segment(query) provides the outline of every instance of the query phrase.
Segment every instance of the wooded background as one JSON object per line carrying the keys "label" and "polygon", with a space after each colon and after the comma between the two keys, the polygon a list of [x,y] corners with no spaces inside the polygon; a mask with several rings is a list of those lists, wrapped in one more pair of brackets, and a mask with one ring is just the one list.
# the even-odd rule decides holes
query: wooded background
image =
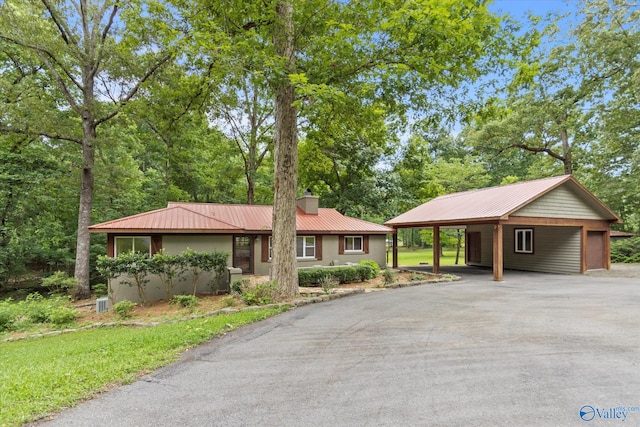
{"label": "wooded background", "polygon": [[[73,272],[80,281],[96,280],[94,259],[105,252],[105,235],[88,236],[87,225],[159,208],[169,201],[272,204],[284,187],[299,194],[308,187],[324,207],[334,207],[346,215],[380,223],[441,194],[561,174],[571,173],[625,220],[619,229],[640,232],[640,31],[640,9],[630,0],[584,0],[575,15],[532,17],[524,23],[492,13],[483,0],[352,1],[310,0],[208,1],[1,0],[0,5],[0,285],[56,270]],[[291,195],[286,193],[283,207],[292,205]]]}

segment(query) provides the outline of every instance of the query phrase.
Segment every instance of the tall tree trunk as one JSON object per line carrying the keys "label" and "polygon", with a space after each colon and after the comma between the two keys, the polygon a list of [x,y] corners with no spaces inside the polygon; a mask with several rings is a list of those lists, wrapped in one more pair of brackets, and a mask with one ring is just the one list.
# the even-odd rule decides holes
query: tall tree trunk
{"label": "tall tree trunk", "polygon": [[82,126],[83,130],[82,147],[83,162],[82,166],[81,185],[78,220],[76,256],[74,276],[78,283],[78,287],[76,293],[76,298],[81,299],[85,299],[90,297],[90,284],[89,280],[90,264],[90,234],[88,228],[91,224],[91,217],[93,196],[94,180],[94,166],[95,148],[96,130],[94,118],[92,112],[85,110],[82,116]]}
{"label": "tall tree trunk", "polygon": [[82,158],[81,185],[79,205],[78,223],[74,277],[78,283],[75,298],[80,299],[86,299],[90,297],[90,235],[88,228],[91,224],[94,182],[95,146],[96,138],[95,97],[95,69],[91,61],[87,61],[83,66],[83,106],[81,110],[82,132]]}
{"label": "tall tree trunk", "polygon": [[293,104],[295,100],[295,90],[287,76],[295,70],[294,46],[293,7],[291,0],[284,0],[276,5],[280,27],[275,29],[274,44],[278,53],[285,61],[285,76],[278,81],[275,90],[275,131],[274,146],[275,158],[272,257],[271,279],[277,281],[283,296],[293,296],[299,292],[296,263],[296,195],[298,164],[297,141],[297,111]]}

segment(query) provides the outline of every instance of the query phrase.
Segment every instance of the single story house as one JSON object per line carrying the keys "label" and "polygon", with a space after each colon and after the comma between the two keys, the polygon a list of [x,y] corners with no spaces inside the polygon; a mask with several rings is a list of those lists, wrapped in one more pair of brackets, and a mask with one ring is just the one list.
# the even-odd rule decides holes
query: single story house
{"label": "single story house", "polygon": [[[242,274],[268,275],[270,271],[271,255],[272,206],[169,202],[166,208],[156,210],[106,222],[88,227],[91,233],[107,233],[107,255],[112,257],[129,250],[148,252],[152,255],[162,250],[169,254],[177,254],[189,248],[196,251],[226,251],[230,254],[229,267],[241,270]],[[358,262],[365,259],[373,260],[382,266],[386,265],[386,238],[394,229],[362,220],[345,216],[334,209],[320,208],[318,196],[305,195],[297,200],[296,218],[298,267],[327,266]],[[126,299],[136,302],[137,296],[135,289],[118,289],[114,289],[114,302]],[[155,277],[147,287],[149,301],[165,297]],[[200,290],[205,291],[208,278],[203,278]]]}
{"label": "single story house", "polygon": [[[571,175],[564,175],[555,177],[469,191],[440,196],[386,222],[385,225],[395,228],[434,228],[434,271],[439,272],[439,234],[440,228],[465,228],[465,260],[468,265],[493,267],[494,280],[502,281],[504,269],[573,274],[580,274],[592,269],[610,269],[610,224],[622,222],[619,217]],[[394,234],[393,253],[393,266],[397,268],[397,234]]]}

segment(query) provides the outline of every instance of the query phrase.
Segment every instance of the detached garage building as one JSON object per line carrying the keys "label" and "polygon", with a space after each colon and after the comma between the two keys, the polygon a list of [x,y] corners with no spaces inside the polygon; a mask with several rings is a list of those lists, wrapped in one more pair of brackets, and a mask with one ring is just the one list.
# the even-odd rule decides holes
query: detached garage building
{"label": "detached garage building", "polygon": [[[465,228],[465,260],[468,265],[493,267],[494,280],[503,281],[503,269],[510,269],[557,273],[580,274],[592,269],[610,269],[610,223],[620,223],[620,218],[603,203],[570,175],[556,177],[470,191],[441,196],[415,208],[385,223],[390,228],[434,228],[434,272],[439,272],[439,228]],[[397,234],[393,234],[393,266],[398,267],[397,246]]]}

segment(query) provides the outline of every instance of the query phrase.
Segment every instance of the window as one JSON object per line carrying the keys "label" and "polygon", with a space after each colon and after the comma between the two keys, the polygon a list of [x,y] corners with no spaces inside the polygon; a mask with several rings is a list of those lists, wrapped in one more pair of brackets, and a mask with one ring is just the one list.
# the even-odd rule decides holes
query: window
{"label": "window", "polygon": [[[316,258],[316,240],[315,236],[298,236],[296,239],[296,258]],[[272,259],[272,236],[269,236],[268,243],[268,259]]]}
{"label": "window", "polygon": [[315,258],[315,236],[300,236],[296,238],[296,256],[299,258]]}
{"label": "window", "polygon": [[533,229],[515,229],[515,253],[520,253],[533,254]]}
{"label": "window", "polygon": [[362,236],[345,236],[344,241],[344,252],[363,252],[363,240]]}
{"label": "window", "polygon": [[151,255],[151,236],[137,236],[135,237],[115,237],[115,247],[114,256],[118,256],[119,254],[123,254],[129,252],[145,253]]}

